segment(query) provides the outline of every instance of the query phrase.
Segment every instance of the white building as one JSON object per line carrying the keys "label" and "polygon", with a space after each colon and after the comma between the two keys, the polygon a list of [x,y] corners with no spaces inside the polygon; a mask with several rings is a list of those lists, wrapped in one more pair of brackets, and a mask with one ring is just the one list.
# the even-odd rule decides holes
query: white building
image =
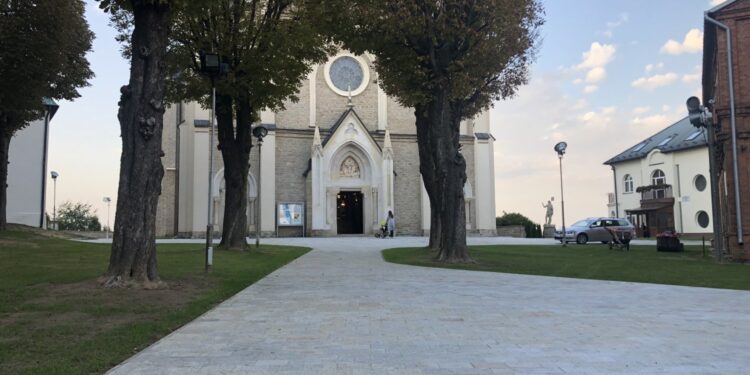
{"label": "white building", "polygon": [[639,236],[643,234],[644,226],[652,236],[665,230],[673,230],[680,233],[700,235],[712,233],[711,214],[712,216],[708,149],[704,130],[693,127],[686,117],[605,162],[613,170],[614,193],[609,196],[608,211],[611,216],[628,217],[639,229]]}
{"label": "white building", "polygon": [[35,227],[46,228],[45,204],[47,173],[47,159],[49,124],[58,109],[58,105],[50,99],[45,99],[45,116],[41,119],[33,122],[24,128],[16,132],[10,142],[7,196],[7,222],[22,224]]}
{"label": "white building", "polygon": [[[414,110],[400,105],[378,86],[371,55],[358,56],[342,52],[316,67],[301,84],[297,103],[287,102],[286,109],[276,112],[263,111],[260,122],[269,129],[261,150],[262,167],[259,171],[258,147],[251,148],[248,196],[248,234],[255,235],[255,213],[260,209],[260,231],[263,236],[330,236],[344,234],[373,234],[390,209],[395,213],[398,233],[420,235],[428,233],[430,225],[429,203],[420,176]],[[183,103],[171,107],[165,114],[163,140],[165,172],[157,217],[157,233],[162,236],[175,235],[197,237],[204,236],[208,214],[208,128],[209,112],[195,103]],[[488,113],[461,124],[461,152],[466,160],[468,181],[465,186],[467,230],[470,234],[495,235],[495,217],[493,144]],[[219,152],[214,152],[211,200],[215,229],[221,231],[224,202],[223,163]]]}

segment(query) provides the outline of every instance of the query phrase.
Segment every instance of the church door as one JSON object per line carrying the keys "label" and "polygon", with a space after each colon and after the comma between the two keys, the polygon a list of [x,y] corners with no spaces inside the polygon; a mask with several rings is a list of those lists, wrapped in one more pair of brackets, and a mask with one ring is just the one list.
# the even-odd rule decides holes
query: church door
{"label": "church door", "polygon": [[363,234],[363,194],[360,192],[351,192],[342,191],[337,196],[337,234]]}

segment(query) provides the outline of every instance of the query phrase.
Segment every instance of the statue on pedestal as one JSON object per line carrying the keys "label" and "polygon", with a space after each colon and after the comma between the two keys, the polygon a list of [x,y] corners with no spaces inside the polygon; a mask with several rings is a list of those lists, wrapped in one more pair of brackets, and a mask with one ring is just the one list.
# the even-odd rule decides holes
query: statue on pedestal
{"label": "statue on pedestal", "polygon": [[545,226],[547,226],[551,225],[551,221],[553,214],[553,208],[552,201],[554,201],[554,197],[551,197],[546,204],[542,204],[543,208],[546,208],[545,221]]}

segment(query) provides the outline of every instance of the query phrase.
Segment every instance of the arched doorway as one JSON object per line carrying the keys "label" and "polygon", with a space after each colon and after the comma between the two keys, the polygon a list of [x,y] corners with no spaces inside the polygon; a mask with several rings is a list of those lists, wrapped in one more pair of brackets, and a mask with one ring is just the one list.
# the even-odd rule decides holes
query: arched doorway
{"label": "arched doorway", "polygon": [[[225,206],[226,182],[224,176],[224,168],[218,171],[214,177],[213,183],[212,200],[213,220],[215,231],[221,232],[223,227],[224,210]],[[257,185],[254,175],[248,172],[247,207],[247,221],[248,225],[247,234],[255,234],[256,222],[257,192]]]}
{"label": "arched doorway", "polygon": [[337,150],[332,158],[329,171],[330,181],[329,187],[334,194],[330,203],[333,207],[334,223],[337,234],[366,234],[371,232],[371,223],[374,209],[373,204],[376,200],[377,189],[373,189],[372,163],[368,154],[356,142],[350,142]]}

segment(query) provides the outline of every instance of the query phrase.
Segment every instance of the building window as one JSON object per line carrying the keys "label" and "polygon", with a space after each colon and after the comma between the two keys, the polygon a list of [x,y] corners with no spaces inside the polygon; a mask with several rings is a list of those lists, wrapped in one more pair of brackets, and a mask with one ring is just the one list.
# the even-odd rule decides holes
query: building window
{"label": "building window", "polygon": [[704,211],[699,211],[696,216],[696,220],[698,224],[701,228],[707,228],[709,225],[709,215]]}
{"label": "building window", "polygon": [[673,138],[673,136],[671,136],[667,138],[660,142],[657,146],[660,147],[667,145]]}
{"label": "building window", "polygon": [[694,140],[699,136],[703,134],[703,129],[696,131],[693,133],[687,138],[686,137],[686,141],[690,141]]}
{"label": "building window", "polygon": [[366,62],[362,58],[348,54],[342,54],[330,60],[326,65],[324,71],[324,77],[329,87],[337,94],[343,96],[356,96],[363,92],[367,86],[369,81],[369,71]]}
{"label": "building window", "polygon": [[703,175],[699,174],[695,177],[694,181],[694,185],[697,190],[701,192],[705,190],[707,185],[707,183],[706,179]]}
{"label": "building window", "polygon": [[657,170],[654,170],[651,177],[652,177],[652,185],[665,185],[666,183],[666,179],[665,175],[663,171],[659,169],[655,169]]}
{"label": "building window", "polygon": [[[659,169],[655,169],[652,174],[652,185],[666,185],[666,178],[664,172]],[[666,190],[662,188],[663,189],[654,189],[654,198],[657,199],[666,198]]]}
{"label": "building window", "polygon": [[624,177],[624,193],[632,193],[633,191],[633,179],[631,175],[627,174]]}

